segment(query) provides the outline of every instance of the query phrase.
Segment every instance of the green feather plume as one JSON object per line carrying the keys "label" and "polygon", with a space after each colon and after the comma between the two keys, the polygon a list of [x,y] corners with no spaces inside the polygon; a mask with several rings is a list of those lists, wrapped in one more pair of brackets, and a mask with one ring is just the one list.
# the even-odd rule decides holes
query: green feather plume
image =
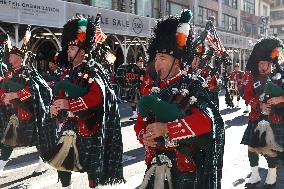
{"label": "green feather plume", "polygon": [[181,14],[181,16],[179,22],[182,23],[186,23],[190,22],[192,18],[192,14],[191,10],[187,9],[184,9]]}

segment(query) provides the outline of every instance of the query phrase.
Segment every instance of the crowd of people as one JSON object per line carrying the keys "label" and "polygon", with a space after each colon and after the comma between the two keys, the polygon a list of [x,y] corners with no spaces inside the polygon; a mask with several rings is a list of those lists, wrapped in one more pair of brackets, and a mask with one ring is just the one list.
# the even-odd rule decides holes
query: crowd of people
{"label": "crowd of people", "polygon": [[[203,33],[196,37],[191,23],[192,15],[191,10],[183,10],[181,15],[171,16],[159,19],[154,29],[147,52],[147,60],[139,56],[136,67],[124,68],[120,73],[119,81],[131,91],[130,101],[133,114],[130,119],[135,121],[134,128],[137,139],[145,149],[145,162],[147,166],[140,189],[221,189],[221,185],[225,137],[224,123],[219,110],[219,91],[226,88],[231,102],[237,97],[237,104],[232,108],[238,108],[241,96],[246,101],[245,113],[249,113],[249,122],[241,143],[248,146],[248,157],[252,171],[246,187],[250,187],[259,183],[261,179],[258,172],[258,159],[260,154],[266,158],[269,167],[265,183],[265,188],[272,188],[276,183],[278,161],[283,158],[284,144],[283,136],[284,132],[282,106],[284,99],[281,70],[279,64],[283,43],[275,37],[261,38],[255,45],[246,66],[245,73],[239,70],[239,64],[233,64],[235,70],[220,77],[222,67],[228,67],[230,62],[225,49],[217,36],[213,39],[208,37],[208,32],[214,30],[214,18],[209,20]],[[100,19],[99,15],[95,21],[82,17],[73,18],[64,25],[60,52],[49,52],[49,71],[42,76],[31,64],[33,60],[28,51],[29,40],[30,35],[28,30],[21,48],[9,45],[8,37],[1,45],[0,58],[1,62],[0,101],[0,132],[1,140],[0,171],[2,171],[15,147],[36,146],[40,156],[40,162],[33,175],[44,172],[48,164],[56,169],[63,189],[72,189],[71,175],[74,171],[87,173],[89,188],[98,188],[102,185],[124,183],[122,160],[123,147],[120,118],[117,99],[108,68],[106,48],[95,34]],[[273,77],[277,72],[280,77]]]}

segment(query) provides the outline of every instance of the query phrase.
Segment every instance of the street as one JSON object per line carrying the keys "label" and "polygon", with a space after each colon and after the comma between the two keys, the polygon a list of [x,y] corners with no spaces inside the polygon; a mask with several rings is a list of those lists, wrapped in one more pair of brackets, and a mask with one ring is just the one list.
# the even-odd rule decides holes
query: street
{"label": "street", "polygon": [[[220,96],[220,110],[225,123],[226,133],[226,138],[222,185],[222,189],[240,189],[244,187],[250,173],[250,169],[247,154],[247,147],[240,144],[240,142],[248,120],[248,115],[242,115],[245,108],[244,102],[241,100],[240,107],[242,108],[231,109],[227,108],[225,104],[224,96]],[[58,183],[57,174],[55,170],[51,168],[45,173],[39,176],[31,176],[32,173],[37,164],[38,156],[35,146],[28,148],[18,148],[13,152],[11,161],[8,162],[0,179],[0,188],[19,189],[31,188],[32,189],[42,189],[40,188],[51,189],[60,188],[60,183]],[[131,113],[131,109],[129,103],[121,103],[120,108],[124,149],[123,161],[124,167],[124,175],[127,183],[114,186],[106,186],[100,188],[131,189],[137,188],[142,181],[146,167],[144,163],[144,152],[142,146],[137,142],[133,126],[134,122],[129,120]],[[84,189],[88,187],[87,175],[80,173],[72,173],[73,188]],[[267,165],[265,160],[262,156],[260,159],[260,172],[264,183],[267,172]],[[278,189],[284,189],[284,171],[280,168],[278,171],[278,182],[275,188]],[[263,183],[261,183],[254,188],[256,189],[263,188]]]}

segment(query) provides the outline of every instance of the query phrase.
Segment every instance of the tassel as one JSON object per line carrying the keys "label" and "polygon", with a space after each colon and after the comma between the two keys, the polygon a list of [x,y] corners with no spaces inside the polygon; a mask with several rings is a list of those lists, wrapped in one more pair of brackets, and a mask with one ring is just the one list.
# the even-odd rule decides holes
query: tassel
{"label": "tassel", "polygon": [[64,161],[62,165],[66,170],[72,170],[74,166],[74,149],[75,148],[71,147],[67,156]]}
{"label": "tassel", "polygon": [[63,145],[63,143],[59,143],[61,144],[58,144],[52,149],[47,150],[42,152],[41,155],[41,156],[44,161],[49,161],[53,159],[58,152],[59,152]]}
{"label": "tassel", "polygon": [[259,133],[261,132],[258,130],[256,131],[255,131],[253,135],[251,147],[265,147],[267,144],[265,139],[266,137],[266,132]]}
{"label": "tassel", "polygon": [[[172,183],[171,172],[171,168],[166,164],[159,165],[157,164],[153,164],[146,173],[143,180],[142,184],[137,188],[142,189],[146,189],[148,186],[149,182],[152,178],[154,175],[154,189],[166,188],[173,189]],[[166,179],[167,177],[167,181]]]}

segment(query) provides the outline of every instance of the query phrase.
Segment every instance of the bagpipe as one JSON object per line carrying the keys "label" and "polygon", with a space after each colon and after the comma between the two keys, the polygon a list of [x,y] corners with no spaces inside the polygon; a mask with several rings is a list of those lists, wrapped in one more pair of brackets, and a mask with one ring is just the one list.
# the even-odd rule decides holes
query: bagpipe
{"label": "bagpipe", "polygon": [[[232,64],[230,58],[219,37],[216,29],[213,23],[215,19],[214,17],[210,17],[207,22],[204,30],[198,38],[193,42],[192,49],[196,48],[195,52],[193,49],[191,57],[196,56],[200,59],[199,71],[197,71],[196,76],[201,76],[202,70],[207,67],[211,67],[208,72],[207,77],[202,76],[205,80],[205,87],[208,82],[223,66],[225,68],[223,74],[222,81],[223,79],[223,87],[221,87],[225,89],[225,100],[228,107],[233,107],[233,99],[228,88],[229,78],[229,72],[227,68]],[[204,43],[206,39],[209,45],[208,50],[201,49],[205,47]],[[215,65],[213,67],[209,66],[211,63],[213,57]],[[219,86],[220,84],[218,81],[217,83]]]}
{"label": "bagpipe", "polygon": [[[159,73],[155,72],[152,77],[155,85],[152,89],[151,95],[143,96],[138,103],[138,111],[142,117],[147,117],[154,113],[156,120],[164,123],[168,122],[183,118],[187,114],[185,114],[189,109],[191,104],[195,103],[198,97],[191,96],[189,99],[188,95],[191,93],[188,90],[188,88],[191,88],[198,80],[190,78],[191,76],[186,74],[182,79],[186,77],[189,81],[190,79],[189,83],[186,83],[187,88],[179,89],[174,87],[172,91],[164,90],[160,91],[159,86],[160,80]],[[194,56],[199,55],[204,51],[198,47],[202,46],[207,36],[208,32],[213,25],[211,20],[208,21],[204,30],[201,34],[196,40],[192,41],[193,40],[188,40],[187,45],[189,49],[187,52],[186,57],[185,63],[190,64],[194,57]],[[189,102],[183,110],[181,110],[181,102],[187,98],[188,102]],[[165,100],[161,100],[159,96],[165,93],[167,93],[169,97]],[[207,65],[205,59],[201,65]],[[212,58],[208,56],[208,61]],[[179,96],[177,101],[174,100]],[[197,95],[199,91],[195,91]],[[210,50],[212,55],[213,50]],[[190,34],[188,37],[192,37]],[[150,64],[147,66],[151,66]]]}

